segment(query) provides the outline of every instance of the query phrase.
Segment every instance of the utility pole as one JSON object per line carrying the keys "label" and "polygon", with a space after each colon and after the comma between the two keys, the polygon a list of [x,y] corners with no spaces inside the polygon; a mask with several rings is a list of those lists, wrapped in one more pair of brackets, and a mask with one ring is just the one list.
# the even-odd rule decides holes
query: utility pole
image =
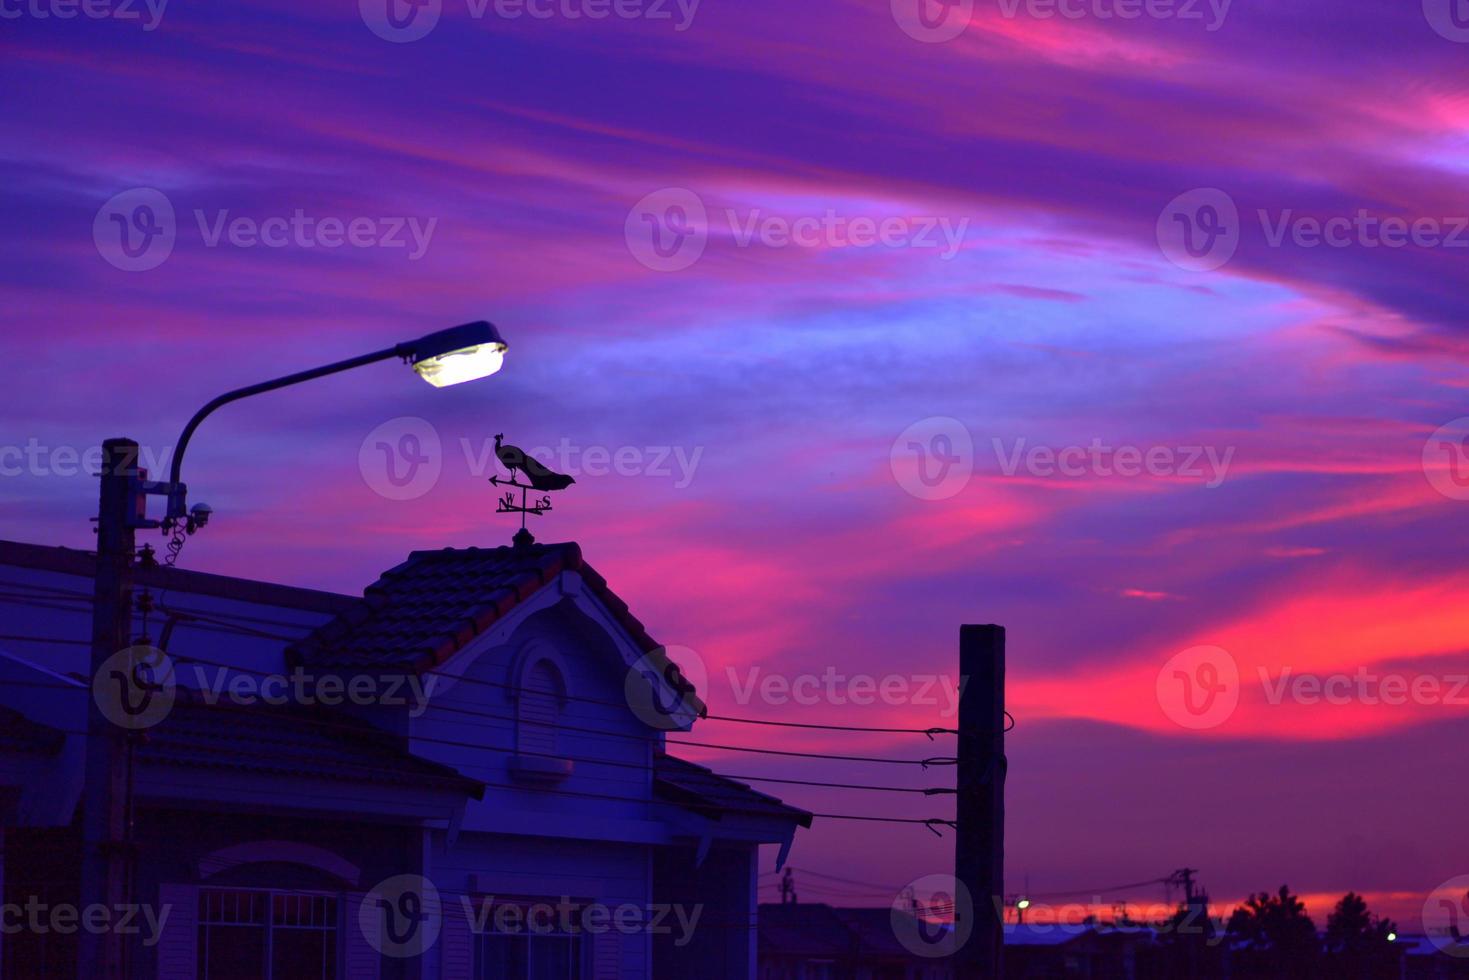
{"label": "utility pole", "polygon": [[[91,676],[95,678],[109,657],[131,646],[132,569],[136,525],[144,498],[138,491],[138,443],[125,438],[104,441],[97,534],[97,554],[91,646]],[[99,902],[117,914],[126,896],[127,855],[123,854],[126,817],[126,743],[123,731],[104,716],[96,699],[89,690],[83,808],[84,841],[81,873],[80,906],[85,908]],[[123,938],[117,930],[80,930],[77,976],[118,980],[123,977]]]}
{"label": "utility pole", "polygon": [[1006,769],[1004,746],[1005,712],[1005,629],[995,625],[962,625],[960,633],[960,692],[957,781],[958,797],[955,855],[955,878],[968,892],[973,918],[967,942],[954,951],[955,980],[997,980],[1002,975],[1003,925],[1004,788]]}
{"label": "utility pole", "polygon": [[799,904],[794,882],[792,869],[788,866],[784,871],[781,881],[781,905],[792,904],[790,905]]}

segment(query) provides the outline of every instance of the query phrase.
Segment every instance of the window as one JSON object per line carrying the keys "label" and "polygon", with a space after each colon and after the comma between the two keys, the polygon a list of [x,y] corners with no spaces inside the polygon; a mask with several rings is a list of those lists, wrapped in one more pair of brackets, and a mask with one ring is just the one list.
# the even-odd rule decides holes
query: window
{"label": "window", "polygon": [[557,751],[557,726],[564,685],[559,671],[549,660],[541,659],[532,664],[524,673],[519,698],[519,724],[518,745],[519,751],[533,755],[554,756]]}
{"label": "window", "polygon": [[580,917],[556,917],[551,911],[562,907],[555,900],[493,903],[485,918],[482,931],[475,934],[475,980],[580,980],[591,975],[587,960],[591,949],[581,930]]}
{"label": "window", "polygon": [[333,980],[337,977],[338,899],[333,895],[248,889],[206,889],[199,892],[198,973],[199,980]]}

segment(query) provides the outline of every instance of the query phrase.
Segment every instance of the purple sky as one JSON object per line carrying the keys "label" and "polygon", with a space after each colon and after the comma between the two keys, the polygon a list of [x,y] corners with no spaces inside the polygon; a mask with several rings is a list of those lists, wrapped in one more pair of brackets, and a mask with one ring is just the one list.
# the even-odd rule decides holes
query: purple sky
{"label": "purple sky", "polygon": [[[1054,17],[1044,0],[810,0],[532,0],[533,18],[515,0],[188,4],[63,20],[67,0],[0,0],[0,178],[10,233],[0,241],[8,372],[1,488],[6,538],[87,547],[96,482],[75,473],[74,453],[123,433],[164,455],[190,412],[218,391],[483,316],[501,325],[513,349],[494,381],[438,392],[385,365],[228,409],[200,430],[186,478],[220,518],[185,550],[185,566],[354,592],[414,548],[506,543],[512,525],[494,515],[486,451],[498,431],[579,477],[535,529],[543,540],[575,539],[658,638],[697,651],[711,704],[729,714],[861,724],[944,724],[943,703],[787,705],[742,695],[753,675],[922,678],[955,672],[960,622],[1003,622],[1010,630],[1010,870],[1038,894],[1140,880],[1189,864],[1222,903],[1284,882],[1321,904],[1352,888],[1407,920],[1441,881],[1464,873],[1462,748],[1469,733],[1469,576],[1461,569],[1469,492],[1465,260],[1469,253],[1469,37],[1443,3],[1068,0]],[[823,822],[797,842],[796,865],[887,886],[947,869],[952,845],[915,828]],[[912,737],[791,737],[708,722],[699,734],[744,743],[913,757],[938,751]],[[948,777],[704,754],[728,772],[928,785]],[[947,801],[792,789],[787,798],[817,810],[947,817]],[[1189,690],[1221,662],[1236,669],[1238,705],[1188,728]],[[439,477],[397,491],[375,447],[416,435]],[[1343,677],[1334,705],[1278,684]],[[1419,685],[1403,704],[1382,703],[1384,676]],[[921,480],[950,449],[961,457],[937,488]]]}

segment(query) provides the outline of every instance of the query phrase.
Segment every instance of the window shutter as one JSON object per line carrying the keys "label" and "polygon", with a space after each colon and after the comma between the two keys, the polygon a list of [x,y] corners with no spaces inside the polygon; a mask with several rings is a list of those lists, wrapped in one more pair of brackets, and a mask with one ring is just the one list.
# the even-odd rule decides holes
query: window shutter
{"label": "window shutter", "polygon": [[441,977],[445,980],[471,980],[474,976],[474,938],[467,916],[459,903],[451,903],[446,897],[444,907],[439,945],[441,968]]}
{"label": "window shutter", "polygon": [[609,930],[593,937],[593,952],[592,977],[596,980],[622,980],[621,959],[623,944],[621,935],[614,930]]}
{"label": "window shutter", "polygon": [[353,892],[345,896],[345,921],[343,926],[344,944],[344,976],[356,980],[376,980],[379,975],[381,958],[376,947],[381,926],[381,915],[361,915],[365,894]]}
{"label": "window shutter", "polygon": [[555,755],[557,751],[557,737],[559,678],[555,666],[543,660],[534,664],[525,674],[519,701],[520,720],[518,741],[520,752]]}
{"label": "window shutter", "polygon": [[161,980],[194,980],[198,970],[197,952],[198,932],[198,889],[192,885],[160,884],[159,889],[159,906],[168,910],[168,916],[155,950],[157,977]]}

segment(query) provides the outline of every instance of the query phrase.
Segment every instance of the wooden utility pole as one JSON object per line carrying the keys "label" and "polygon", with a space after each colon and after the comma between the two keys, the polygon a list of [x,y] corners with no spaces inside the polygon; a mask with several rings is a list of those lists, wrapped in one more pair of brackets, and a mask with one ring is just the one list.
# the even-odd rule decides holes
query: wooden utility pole
{"label": "wooden utility pole", "polygon": [[[138,491],[138,443],[124,438],[104,441],[103,451],[91,647],[91,676],[95,679],[109,657],[131,646],[132,568],[136,529],[142,498]],[[103,903],[117,915],[126,899],[127,857],[124,853],[127,777],[125,732],[103,715],[96,698],[89,693],[83,808],[84,844],[81,869],[80,908]],[[118,930],[83,930],[79,934],[77,976],[113,980],[123,977],[123,938]]]}
{"label": "wooden utility pole", "polygon": [[1005,629],[995,625],[962,625],[960,633],[960,693],[957,779],[958,799],[954,877],[968,890],[973,919],[968,938],[953,955],[956,980],[999,980],[1002,974],[1004,878],[1003,874],[1005,754],[1004,750],[1005,708]]}

